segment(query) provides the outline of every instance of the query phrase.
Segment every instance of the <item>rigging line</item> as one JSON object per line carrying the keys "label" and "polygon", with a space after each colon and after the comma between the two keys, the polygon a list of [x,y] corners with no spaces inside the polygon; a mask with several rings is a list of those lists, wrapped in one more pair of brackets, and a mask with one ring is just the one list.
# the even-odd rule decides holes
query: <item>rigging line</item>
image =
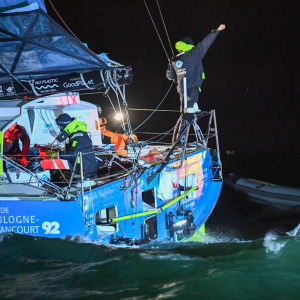
{"label": "rigging line", "polygon": [[172,146],[172,143],[162,142],[157,142],[153,141],[155,142],[150,142],[149,145],[153,146],[157,145],[158,146],[162,146],[167,147]]}
{"label": "rigging line", "polygon": [[61,21],[68,30],[73,36],[74,37],[81,43],[82,43],[79,38],[75,35],[65,22],[54,6],[51,0],[48,0],[53,9]]}
{"label": "rigging line", "polygon": [[90,87],[89,87],[84,78],[83,74],[81,72],[80,75],[81,80],[83,83],[87,88],[87,89],[92,90],[94,89]]}
{"label": "rigging line", "polygon": [[121,106],[118,92],[116,90],[115,94],[116,93],[117,100],[120,114],[121,118],[121,126],[124,132],[128,131],[126,129],[126,128],[123,115],[122,113],[122,109]]}
{"label": "rigging line", "polygon": [[[136,132],[136,134],[140,134],[155,135],[160,135],[165,133],[159,132],[147,132],[139,131],[141,132]],[[167,133],[170,135],[172,135],[172,133]]]}
{"label": "rigging line", "polygon": [[[114,91],[116,96],[119,109],[119,111],[121,114],[121,126],[124,132],[126,132],[126,128],[122,112],[122,110],[120,102],[118,90],[113,88],[112,86],[113,91]],[[111,75],[110,77],[109,84],[111,79],[112,81]]]}
{"label": "rigging line", "polygon": [[[122,110],[120,105],[119,96],[117,89],[114,88],[114,85],[116,88],[116,84],[113,80],[112,75],[111,77],[111,72],[107,72],[108,83],[114,92],[116,96],[119,108],[120,114],[121,112],[122,114]],[[124,131],[125,133],[126,131],[126,130],[124,122],[123,115],[121,114],[121,126]]]}
{"label": "rigging line", "polygon": [[164,135],[155,142],[159,142],[166,137],[169,133],[167,133]]}
{"label": "rigging line", "polygon": [[[123,104],[126,117],[128,129],[129,134],[130,136],[133,132],[132,133],[132,128],[130,119],[129,115],[128,106],[126,99],[125,89],[125,85],[121,86],[123,87],[123,94],[122,92],[121,94],[123,98]],[[121,92],[121,90],[119,91]]]}
{"label": "rigging line", "polygon": [[159,10],[162,21],[162,23],[163,23],[167,38],[168,38],[168,40],[171,50],[173,57],[175,56],[174,54],[173,47],[172,47],[168,32],[166,27],[162,13],[160,7],[158,0],[156,0],[157,5]]}
{"label": "rigging line", "polygon": [[129,115],[128,106],[126,99],[125,89],[125,85],[123,85],[123,94],[122,94],[124,98],[123,99],[123,104],[126,115],[129,131],[129,135],[130,134],[134,133],[132,132],[132,128]]}
{"label": "rigging line", "polygon": [[[128,108],[128,110],[135,111],[154,111],[154,109],[148,109],[132,108]],[[157,112],[174,112],[178,113],[181,111],[177,110],[160,110],[156,109]]]}
{"label": "rigging line", "polygon": [[161,136],[166,137],[168,134],[169,136],[170,131],[174,130],[173,129],[172,127],[172,129],[164,133],[157,134],[157,135],[146,140],[145,141],[145,142],[149,142],[151,141],[156,142],[155,139],[161,137]]}
{"label": "rigging line", "polygon": [[163,102],[167,96],[171,89],[174,83],[175,82],[172,82],[170,87],[169,88],[167,92],[160,103],[159,104],[154,110],[141,124],[136,127],[133,131],[134,132],[140,127],[153,115]]}
{"label": "rigging line", "polygon": [[[56,9],[51,0],[48,0],[53,9],[61,21],[68,30],[76,40],[83,44],[81,41],[73,32],[68,26],[63,19]],[[108,60],[103,57],[99,58],[99,55],[94,52],[89,48],[87,47],[88,50],[92,53],[98,57],[98,59],[103,60],[109,63],[114,64],[109,60]],[[117,66],[122,66],[124,65],[115,62],[113,63]]]}
{"label": "rigging line", "polygon": [[10,7],[8,8],[13,9],[13,7],[11,7],[11,6],[7,4],[6,0],[4,0],[5,3],[7,7]]}
{"label": "rigging line", "polygon": [[160,140],[168,135],[170,131],[171,132],[173,130],[174,130],[175,125],[174,127],[167,131],[163,133],[159,134],[158,135],[148,139],[149,140],[144,141],[147,142],[153,140],[156,138],[161,137],[159,136],[163,136]]}
{"label": "rigging line", "polygon": [[117,112],[110,97],[108,93],[107,96],[110,102],[115,113],[117,113]]}
{"label": "rigging line", "polygon": [[154,142],[158,143],[168,135],[167,132],[166,134],[161,137],[161,138],[157,140],[152,142],[153,144]]}
{"label": "rigging line", "polygon": [[[125,93],[125,86],[123,86],[123,94],[120,88],[120,86],[117,82],[116,84],[116,87],[119,92],[120,95],[123,101],[123,105],[126,118],[127,125],[128,129],[129,135],[132,134],[132,129],[128,113],[126,98]],[[123,116],[122,117],[123,119]]]}
{"label": "rigging line", "polygon": [[150,18],[155,29],[159,39],[166,55],[169,62],[169,57],[167,52],[165,48],[161,38],[158,31],[154,21],[151,14],[149,9],[147,5],[145,0],[144,1],[144,3],[148,12]]}

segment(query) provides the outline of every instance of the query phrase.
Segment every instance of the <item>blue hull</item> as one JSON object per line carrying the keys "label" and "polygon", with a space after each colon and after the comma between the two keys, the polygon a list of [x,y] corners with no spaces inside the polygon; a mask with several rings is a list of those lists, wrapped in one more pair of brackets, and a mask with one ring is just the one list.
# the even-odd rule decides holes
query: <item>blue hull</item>
{"label": "blue hull", "polygon": [[[162,173],[148,184],[147,179],[160,165],[140,173],[139,178],[135,180],[128,186],[131,180],[130,176],[106,183],[95,188],[85,191],[83,206],[80,194],[75,201],[41,200],[26,201],[22,200],[9,201],[0,199],[0,232],[15,232],[21,234],[27,234],[35,236],[54,237],[60,237],[80,235],[88,237],[93,240],[100,239],[108,243],[142,244],[152,240],[161,241],[179,236],[186,237],[194,232],[204,224],[215,206],[221,190],[222,180],[215,176],[219,170],[212,168],[213,163],[209,148],[198,151],[190,154],[180,168],[178,159],[171,161],[166,168],[165,175],[174,174],[178,182],[168,180],[162,181]],[[198,189],[167,207],[170,200],[175,199],[189,189],[197,185]],[[162,192],[168,192],[170,199],[166,199]],[[171,184],[168,191],[167,184]],[[160,211],[163,206],[167,208]],[[185,190],[181,192],[183,185]],[[120,218],[125,216],[125,220]]]}
{"label": "blue hull", "polygon": [[26,234],[34,236],[57,237],[65,237],[68,235],[72,236],[79,235],[85,235],[85,228],[83,215],[77,201],[61,201],[57,200],[41,201],[37,200],[29,201],[18,200],[20,201],[0,201],[0,232],[14,232],[20,234]]}

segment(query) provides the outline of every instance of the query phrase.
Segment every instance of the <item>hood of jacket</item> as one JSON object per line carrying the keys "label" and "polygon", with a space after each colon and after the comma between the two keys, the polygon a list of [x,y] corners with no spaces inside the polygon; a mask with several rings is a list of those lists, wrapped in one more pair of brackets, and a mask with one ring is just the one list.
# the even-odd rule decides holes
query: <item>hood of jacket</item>
{"label": "hood of jacket", "polygon": [[177,52],[184,52],[182,51],[186,52],[189,51],[196,46],[190,44],[186,44],[186,43],[182,41],[179,41],[175,44],[175,48],[179,51]]}

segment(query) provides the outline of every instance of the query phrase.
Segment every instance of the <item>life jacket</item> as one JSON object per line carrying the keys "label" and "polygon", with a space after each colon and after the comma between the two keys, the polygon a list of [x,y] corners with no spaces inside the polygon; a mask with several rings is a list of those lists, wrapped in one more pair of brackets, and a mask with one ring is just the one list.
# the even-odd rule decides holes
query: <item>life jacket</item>
{"label": "life jacket", "polygon": [[84,121],[79,121],[79,120],[75,118],[74,120],[67,125],[64,129],[69,135],[78,131],[88,132],[87,131],[87,126]]}

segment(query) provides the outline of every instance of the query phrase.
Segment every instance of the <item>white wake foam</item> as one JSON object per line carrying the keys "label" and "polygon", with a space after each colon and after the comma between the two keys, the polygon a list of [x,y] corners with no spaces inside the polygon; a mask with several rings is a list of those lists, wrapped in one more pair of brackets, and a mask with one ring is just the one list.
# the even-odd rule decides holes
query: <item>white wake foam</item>
{"label": "white wake foam", "polygon": [[270,232],[266,234],[264,238],[264,242],[263,244],[266,249],[266,253],[273,252],[273,253],[277,253],[286,245],[287,241],[279,241],[278,239],[278,235],[272,232]]}
{"label": "white wake foam", "polygon": [[287,235],[292,236],[297,236],[300,229],[300,224],[298,224],[294,229],[288,232],[286,232]]}

